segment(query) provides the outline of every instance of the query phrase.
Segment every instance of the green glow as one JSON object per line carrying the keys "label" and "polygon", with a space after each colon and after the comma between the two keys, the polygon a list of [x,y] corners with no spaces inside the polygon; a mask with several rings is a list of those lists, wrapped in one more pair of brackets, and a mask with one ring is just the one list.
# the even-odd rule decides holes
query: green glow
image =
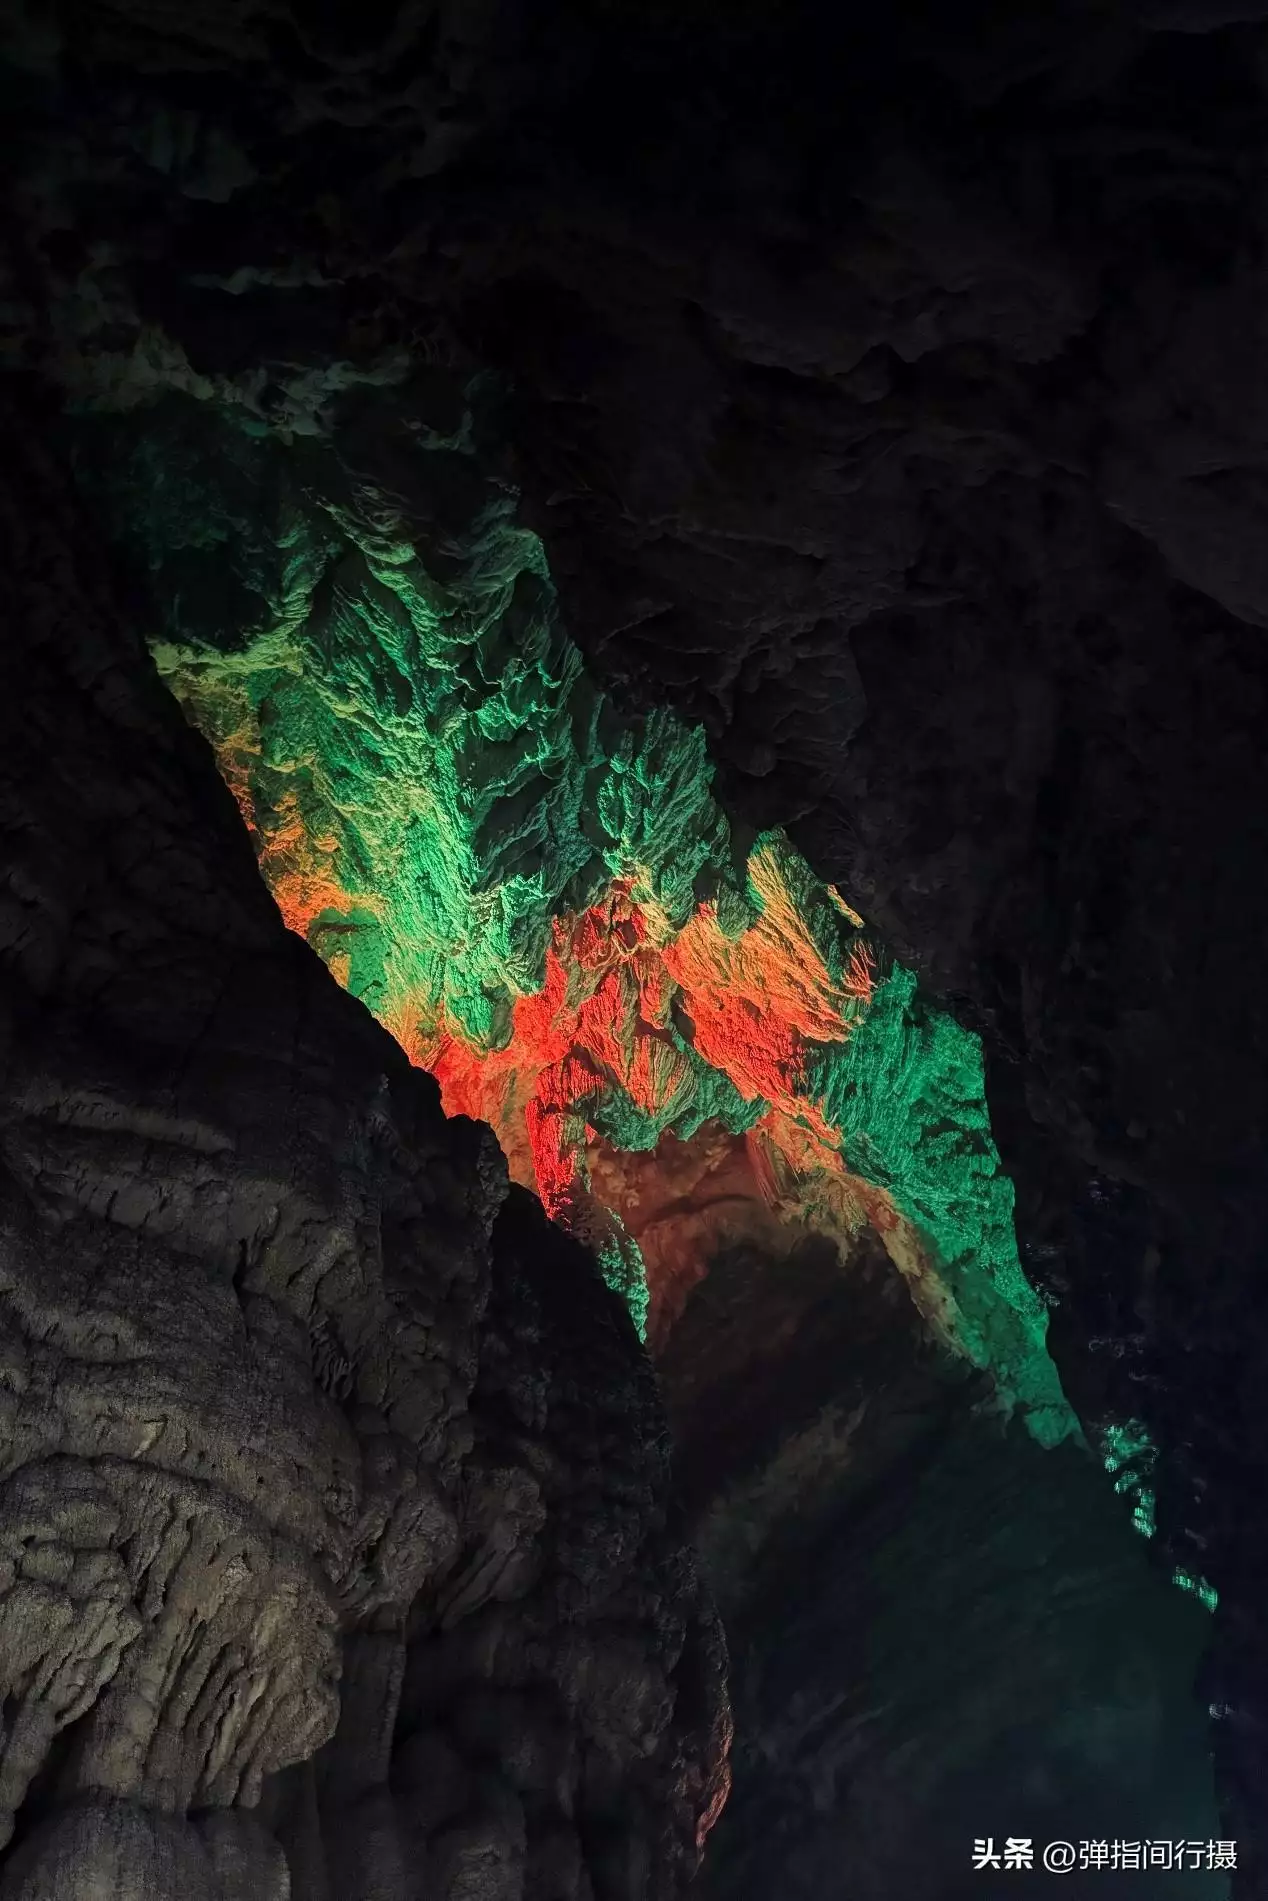
{"label": "green glow", "polygon": [[822,1052],[819,1094],[827,1119],[841,1131],[847,1159],[868,1178],[889,1189],[931,1241],[955,1315],[955,1331],[975,1364],[992,1367],[998,1384],[1019,1398],[1035,1436],[1048,1445],[1070,1435],[1072,1418],[1046,1347],[1047,1313],[1019,1265],[1013,1220],[1014,1194],[990,1135],[980,1040],[919,998],[914,974],[894,965],[878,986],[873,1003],[848,1042]]}
{"label": "green glow", "polygon": [[609,1286],[626,1301],[641,1340],[646,1340],[649,1302],[645,1270],[637,1243],[625,1232],[616,1217],[610,1217],[614,1230],[597,1244],[595,1251],[602,1272]]}
{"label": "green glow", "polygon": [[1115,1489],[1121,1493],[1137,1482],[1137,1475],[1151,1471],[1156,1461],[1157,1452],[1151,1436],[1142,1421],[1134,1419],[1105,1426],[1101,1432],[1103,1462],[1108,1473],[1116,1477]]}
{"label": "green glow", "polygon": [[1156,1495],[1151,1479],[1157,1460],[1157,1449],[1144,1423],[1136,1418],[1104,1425],[1098,1434],[1103,1465],[1113,1479],[1115,1491],[1131,1502],[1133,1527],[1144,1537],[1152,1538],[1156,1531]]}
{"label": "green glow", "polygon": [[[1156,1492],[1151,1480],[1158,1460],[1158,1450],[1144,1422],[1137,1418],[1102,1426],[1098,1435],[1103,1463],[1114,1482],[1115,1491],[1131,1501],[1133,1526],[1142,1536],[1151,1539],[1156,1535]],[[1183,1568],[1173,1570],[1172,1581],[1177,1587],[1198,1599],[1208,1611],[1215,1611],[1219,1594],[1207,1580]]]}
{"label": "green glow", "polygon": [[1203,1578],[1182,1568],[1177,1568],[1173,1573],[1172,1582],[1183,1591],[1198,1598],[1208,1612],[1214,1612],[1218,1605],[1219,1598],[1216,1589]]}
{"label": "green glow", "polygon": [[[692,1020],[682,968],[659,1015],[642,992],[611,1022],[612,1039],[642,1037],[656,1074],[636,1088],[619,1049],[553,1110],[624,1148],[653,1148],[668,1129],[685,1136],[714,1116],[737,1134],[772,1114],[799,1167],[839,1166],[884,1190],[929,1257],[904,1268],[926,1312],[955,1348],[992,1373],[999,1394],[1044,1445],[1078,1432],[1046,1348],[1046,1313],[1017,1260],[1012,1191],[990,1137],[979,1041],[920,998],[913,974],[884,961],[867,1008],[844,994],[861,933],[782,837],[758,841],[787,907],[755,882],[760,856],[738,852],[714,790],[704,737],[667,714],[621,717],[591,682],[561,624],[540,541],[516,523],[515,502],[479,465],[467,424],[445,443],[423,431],[407,444],[409,507],[335,468],[323,448],[250,437],[188,398],[167,398],[152,411],[144,438],[95,422],[98,493],[120,536],[151,573],[162,622],[152,633],[158,667],[215,750],[252,826],[264,871],[285,915],[420,1061],[435,1066],[443,1045],[453,1079],[524,1037],[553,1075],[562,1063],[532,1005],[547,982],[557,920],[581,917],[620,881],[669,964],[683,944],[713,959],[713,991],[699,978]],[[647,1287],[634,1241],[614,1231],[594,1237],[606,1273],[646,1329]],[[757,998],[752,1022],[772,1035],[759,1088],[743,1030],[724,1015],[745,983]],[[597,970],[575,956],[561,977],[560,1010],[595,992]],[[810,958],[818,990],[798,969]]]}
{"label": "green glow", "polygon": [[1156,1531],[1156,1495],[1152,1487],[1141,1487],[1133,1507],[1133,1527],[1146,1538],[1152,1538]]}

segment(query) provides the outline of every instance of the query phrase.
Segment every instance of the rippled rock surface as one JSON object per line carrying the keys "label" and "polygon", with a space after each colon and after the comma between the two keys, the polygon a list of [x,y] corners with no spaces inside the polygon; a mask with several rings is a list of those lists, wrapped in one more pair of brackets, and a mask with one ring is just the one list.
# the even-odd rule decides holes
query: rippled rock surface
{"label": "rippled rock surface", "polygon": [[507,1176],[489,1131],[441,1114],[437,1090],[283,924],[259,879],[234,804],[111,601],[90,521],[37,441],[45,417],[18,407],[6,425],[15,452],[1,512],[6,582],[3,813],[10,858],[4,918],[3,1466],[0,1470],[0,1779],[7,1897],[251,1897],[669,1897],[682,1891],[725,1783],[721,1642],[674,1515],[661,1404],[628,1315],[581,1250]]}

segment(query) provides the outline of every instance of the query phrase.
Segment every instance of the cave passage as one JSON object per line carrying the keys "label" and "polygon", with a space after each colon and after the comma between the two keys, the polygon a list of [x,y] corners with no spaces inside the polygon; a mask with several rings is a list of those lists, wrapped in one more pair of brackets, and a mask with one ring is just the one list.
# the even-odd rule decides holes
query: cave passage
{"label": "cave passage", "polygon": [[972,1862],[975,1841],[1082,1844],[1065,1895],[1263,1901],[1268,1894],[1267,1406],[1268,890],[1268,0],[893,0],[361,0],[29,0],[0,18],[0,440],[0,1863],[0,1901],[942,1901],[1049,1879]]}
{"label": "cave passage", "polygon": [[[145,430],[95,416],[74,425],[81,480],[107,513],[146,612],[160,673],[214,749],[281,914],[441,1086],[445,1112],[490,1124],[517,1179],[594,1252],[658,1360],[678,1438],[680,1480],[736,1653],[738,1796],[701,1878],[721,1895],[823,1874],[813,1844],[826,1801],[782,1733],[810,1675],[799,1645],[836,1657],[826,1681],[896,1702],[897,1733],[953,1729],[904,1796],[949,1864],[972,1833],[985,1788],[1000,1786],[1037,1835],[1071,1827],[1078,1807],[1150,1830],[1161,1801],[1215,1829],[1191,1685],[1202,1625],[1164,1601],[1128,1530],[1152,1536],[1154,1445],[1137,1418],[1075,1421],[1046,1346],[1047,1309],[1020,1269],[1011,1190],[991,1137],[979,1039],[930,1001],[840,891],[819,882],[785,836],[734,823],[719,800],[703,734],[672,714],[623,712],[592,683],[563,626],[542,548],[491,468],[479,421],[485,386],[453,377],[451,435],[413,423],[412,476],[439,521],[411,527],[399,497],[351,477],[326,450],[279,446],[177,394],[148,414]],[[903,1684],[904,1617],[924,1622],[980,1676]],[[859,1776],[878,1790],[839,1801],[835,1825],[862,1837],[869,1802],[886,1808],[887,1742],[872,1736]],[[882,1893],[906,1854],[896,1837],[872,1849]],[[1211,1609],[1216,1596],[1201,1575],[1176,1568],[1172,1581]],[[823,1594],[823,1577],[854,1579],[845,1597]],[[921,1893],[928,1863],[900,1877]],[[972,1560],[946,1566],[948,1538]],[[789,1831],[809,1800],[800,1849]]]}
{"label": "cave passage", "polygon": [[159,623],[153,643],[164,678],[214,747],[282,914],[441,1086],[445,1109],[492,1125],[516,1178],[594,1245],[645,1333],[664,1339],[704,1261],[648,1262],[595,1164],[601,1155],[657,1152],[712,1131],[746,1139],[752,1193],[800,1229],[834,1236],[845,1258],[864,1227],[878,1232],[928,1324],[952,1350],[989,1372],[999,1399],[1046,1446],[1079,1432],[1045,1345],[1046,1311],[1018,1264],[1009,1185],[990,1136],[979,1040],[926,1000],[841,894],[821,884],[782,835],[737,833],[717,800],[703,733],[668,715],[623,718],[593,685],[561,624],[542,549],[481,463],[468,407],[451,443],[416,446],[417,469],[447,509],[446,545],[431,566],[387,497],[362,487],[341,495],[315,455],[301,477],[279,450],[176,396],[138,439],[119,445],[108,425],[88,425],[87,446],[109,473],[108,501],[152,586]]}

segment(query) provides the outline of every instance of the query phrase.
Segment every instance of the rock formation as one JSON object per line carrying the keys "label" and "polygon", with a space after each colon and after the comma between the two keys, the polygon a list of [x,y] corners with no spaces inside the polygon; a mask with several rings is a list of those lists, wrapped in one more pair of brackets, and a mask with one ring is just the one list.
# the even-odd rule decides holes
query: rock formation
{"label": "rock formation", "polygon": [[724,1778],[720,1639],[674,1515],[660,1402],[628,1317],[584,1253],[508,1182],[489,1131],[441,1115],[438,1092],[284,926],[257,875],[235,805],[114,604],[93,529],[43,442],[48,415],[17,406],[5,418],[11,456],[3,506],[6,899],[3,1281],[5,1440],[1,1493],[4,1897],[243,1897],[667,1897],[681,1891]]}
{"label": "rock formation", "polygon": [[[686,1500],[736,1638],[741,1795],[703,1879],[718,1892],[817,1894],[845,1856],[861,1896],[919,1892],[901,1811],[980,1833],[954,1792],[957,1736],[982,1786],[1025,1746],[1059,1782],[1062,1678],[1147,1628],[1160,1709],[1180,1711],[1204,1614],[1161,1580],[1219,1599],[1204,1682],[1240,1896],[1268,1892],[1259,1818],[1268,1720],[1262,1303],[1265,871],[1262,273],[1266,8],[1259,0],[1057,0],[1028,10],[737,5],[182,5],[113,1],[14,20],[10,49],[10,264],[0,348],[25,384],[5,583],[29,588],[13,683],[11,1194],[15,1616],[6,1751],[16,1832],[0,1878],[16,1895],[102,1882],[101,1858],[213,1894],[323,1893],[423,1879],[452,1894],[672,1894],[721,1791],[717,1653],[670,1500],[662,1425],[634,1336],[573,1247],[497,1176],[497,1157],[277,922],[233,802],[151,675],[146,646],[214,747],[285,917],[509,1155],[637,1293],[641,1247]],[[852,1071],[869,1021],[983,1039],[989,1132],[975,1081],[941,1133],[980,1181],[1015,1182],[1020,1264],[963,1227],[962,1275],[909,1171],[928,1091],[877,1167],[877,1101]],[[744,940],[776,915],[771,862],[838,998],[776,1065],[705,1015],[745,989]],[[1005,1531],[938,1573],[968,1655],[1047,1658],[975,1700],[930,1661],[902,1675],[926,1555],[983,1499]],[[803,1189],[827,1130],[851,1192],[889,1195],[938,1345],[900,1302],[870,1214],[842,1254]],[[1071,1442],[1047,1452],[991,1415],[999,1397],[1065,1430],[1068,1404],[1154,1539],[1120,1561],[1111,1527],[1130,1513]],[[1123,1690],[1102,1756],[1193,1764],[1146,1696]],[[224,1577],[191,1636],[187,1574],[205,1546]],[[18,1556],[73,1498],[84,1508],[51,1557]],[[1009,1748],[1009,1695],[1030,1694],[1050,1715]],[[553,970],[560,994],[520,1044],[510,1032]],[[651,1027],[607,1042],[601,990]],[[691,1184],[669,1226],[649,1221],[676,1167]],[[891,1580],[889,1625],[866,1580]]]}

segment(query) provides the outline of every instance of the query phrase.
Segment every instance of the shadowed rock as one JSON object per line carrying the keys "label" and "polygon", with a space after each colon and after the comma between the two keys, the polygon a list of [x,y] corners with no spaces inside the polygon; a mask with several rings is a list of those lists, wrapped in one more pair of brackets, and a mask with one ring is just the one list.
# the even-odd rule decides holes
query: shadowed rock
{"label": "shadowed rock", "polygon": [[18,453],[0,505],[6,619],[2,812],[8,859],[1,952],[5,1051],[0,1319],[5,1427],[0,1483],[0,1763],[5,1899],[361,1897],[670,1897],[685,1885],[722,1772],[720,1642],[674,1519],[660,1401],[630,1322],[586,1255],[507,1182],[489,1132],[440,1115],[437,1092],[277,917],[206,746],[182,725],[133,632],[116,621],[88,523],[38,439],[40,417],[16,408],[7,425]]}

